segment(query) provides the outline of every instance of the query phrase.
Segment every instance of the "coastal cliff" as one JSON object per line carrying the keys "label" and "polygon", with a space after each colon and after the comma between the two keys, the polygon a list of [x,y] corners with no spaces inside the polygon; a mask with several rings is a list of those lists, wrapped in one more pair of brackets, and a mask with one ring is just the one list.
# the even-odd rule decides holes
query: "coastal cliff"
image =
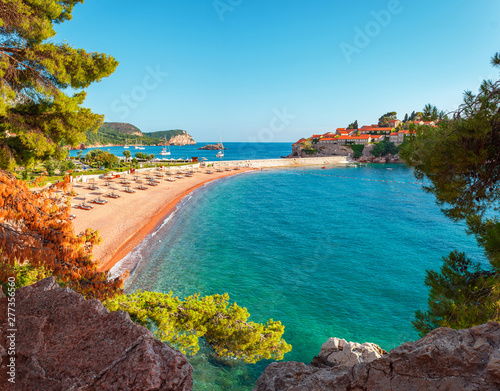
{"label": "coastal cliff", "polygon": [[191,145],[195,145],[196,143],[190,135],[186,133],[184,134],[177,135],[173,137],[166,143],[161,143],[158,145],[169,145],[178,146]]}
{"label": "coastal cliff", "polygon": [[134,125],[126,123],[121,123],[105,122],[97,132],[89,131],[86,134],[86,142],[73,149],[82,149],[100,147],[107,147],[129,145],[135,144],[150,145],[173,145],[177,146],[192,145],[196,144],[192,136],[185,131],[179,129],[144,133]]}
{"label": "coastal cliff", "polygon": [[[15,378],[16,382],[11,389],[24,391],[33,390],[166,390],[191,391],[193,386],[192,368],[184,355],[156,339],[150,331],[133,323],[127,313],[119,311],[110,313],[98,300],[86,300],[80,295],[69,289],[60,288],[55,282],[55,278],[51,277],[30,286],[21,288],[16,291],[16,316],[17,331],[16,335]],[[8,372],[4,359],[7,355],[6,332],[2,327],[0,342],[0,356],[2,356],[2,376]]]}
{"label": "coastal cliff", "polygon": [[370,362],[358,359],[352,359],[352,355],[347,355],[347,359],[335,366],[313,364],[307,365],[296,362],[273,363],[269,365],[259,379],[253,391],[280,391],[285,390],[334,391],[357,390],[372,391],[389,390],[393,391],[438,390],[495,391],[500,390],[500,323],[490,322],[470,329],[456,330],[445,328],[437,329],[415,342],[406,343]]}
{"label": "coastal cliff", "polygon": [[375,145],[371,144],[362,146],[356,145],[352,146],[346,145],[328,144],[319,146],[318,144],[312,144],[312,148],[301,143],[297,143],[292,146],[292,153],[284,158],[302,158],[319,157],[342,156],[351,157],[356,156],[355,149],[359,151],[360,156],[353,159],[356,161],[366,163],[403,163],[398,154],[387,154],[379,157],[373,156],[372,152]]}

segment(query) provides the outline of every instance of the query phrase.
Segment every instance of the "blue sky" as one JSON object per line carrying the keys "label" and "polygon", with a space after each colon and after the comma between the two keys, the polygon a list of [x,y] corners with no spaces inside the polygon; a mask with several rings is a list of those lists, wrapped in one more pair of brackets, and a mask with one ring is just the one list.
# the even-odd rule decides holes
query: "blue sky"
{"label": "blue sky", "polygon": [[88,0],[74,8],[73,20],[58,26],[55,41],[66,41],[75,47],[108,53],[121,62],[114,74],[89,88],[85,106],[106,116],[106,121],[130,122],[145,132],[178,128],[186,130],[198,141],[295,141],[302,137],[346,126],[357,119],[360,125],[375,123],[381,115],[389,111],[396,111],[401,119],[408,112],[421,110],[426,103],[431,103],[444,110],[454,110],[460,102],[464,90],[476,90],[483,78],[498,78],[498,72],[490,67],[490,58],[500,47],[500,2],[491,0],[466,1],[396,0],[361,0],[353,2],[322,0],[311,2],[292,0],[119,0]]}

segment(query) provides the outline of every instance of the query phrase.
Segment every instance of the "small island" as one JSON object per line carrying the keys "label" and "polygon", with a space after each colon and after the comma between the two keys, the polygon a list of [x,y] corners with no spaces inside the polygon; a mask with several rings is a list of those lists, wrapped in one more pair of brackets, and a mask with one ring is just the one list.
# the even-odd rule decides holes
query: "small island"
{"label": "small island", "polygon": [[216,144],[208,144],[202,147],[198,148],[198,150],[224,150],[228,149],[224,147],[222,143],[218,143]]}
{"label": "small island", "polygon": [[413,111],[411,115],[406,114],[403,120],[398,120],[396,112],[388,112],[380,117],[378,123],[359,127],[357,119],[346,128],[337,128],[335,132],[328,132],[324,134],[314,134],[307,138],[302,138],[292,145],[292,153],[284,158],[309,157],[348,156],[361,163],[402,163],[399,154],[401,147],[409,137],[415,136],[417,129],[423,126],[436,128],[441,120],[446,117],[444,113],[440,114],[436,106],[426,105],[421,113]]}

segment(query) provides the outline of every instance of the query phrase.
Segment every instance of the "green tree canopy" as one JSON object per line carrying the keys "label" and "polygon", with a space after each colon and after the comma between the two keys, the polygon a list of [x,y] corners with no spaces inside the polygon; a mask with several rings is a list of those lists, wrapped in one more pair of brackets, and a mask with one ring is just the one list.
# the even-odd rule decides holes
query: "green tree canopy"
{"label": "green tree canopy", "polygon": [[250,315],[246,308],[240,307],[235,303],[230,304],[228,294],[201,297],[194,295],[182,300],[170,293],[146,292],[138,291],[132,294],[118,296],[104,303],[110,311],[122,310],[128,312],[134,322],[155,330],[156,337],[179,349],[186,354],[196,354],[199,349],[199,339],[204,338],[218,356],[241,359],[249,363],[254,363],[263,359],[282,360],[285,353],[291,351],[291,346],[283,340],[284,326],[278,321],[269,320],[265,325],[248,321]]}
{"label": "green tree canopy", "polygon": [[[90,130],[97,130],[103,121],[103,116],[94,114],[88,109],[81,106],[86,96],[84,89],[91,84],[113,73],[118,63],[111,57],[105,54],[76,49],[66,43],[55,43],[49,40],[55,35],[54,25],[71,19],[71,13],[75,4],[84,2],[82,0],[3,0],[0,10],[0,168],[11,168],[15,164],[29,165],[37,160],[45,160],[50,157],[60,158],[64,156],[61,148],[63,144],[75,145],[85,140],[85,131]],[[65,89],[77,90],[73,95],[66,94]]]}
{"label": "green tree canopy", "polygon": [[347,128],[348,129],[358,129],[358,122],[356,119],[354,122],[349,124]]}
{"label": "green tree canopy", "polygon": [[422,118],[420,118],[424,121],[436,121],[440,120],[447,119],[447,116],[445,112],[430,104],[427,104],[424,108],[422,114]]}
{"label": "green tree canopy", "polygon": [[[425,190],[435,195],[437,201],[446,215],[455,221],[464,220],[467,224],[469,233],[474,235],[483,249],[491,266],[485,269],[479,268],[463,256],[458,257],[452,253],[445,261],[444,268],[439,275],[428,271],[426,283],[431,287],[428,312],[417,312],[416,326],[422,333],[439,326],[458,328],[475,326],[486,320],[500,320],[498,308],[500,301],[500,204],[500,81],[483,81],[477,95],[467,91],[464,95],[463,103],[455,114],[453,120],[443,120],[437,128],[427,127],[418,128],[416,137],[409,141],[400,154],[407,164],[415,168],[415,176],[421,180],[425,175],[431,183]],[[500,67],[500,56],[497,52],[491,62],[496,68]],[[459,283],[449,284],[456,279]]]}
{"label": "green tree canopy", "polygon": [[107,151],[104,151],[100,149],[95,149],[88,152],[85,157],[90,163],[94,162],[100,165],[105,167],[110,168],[119,161],[118,160],[117,156]]}
{"label": "green tree canopy", "polygon": [[378,123],[379,126],[384,127],[388,126],[390,120],[397,119],[397,113],[395,112],[388,112],[380,117]]}
{"label": "green tree canopy", "polygon": [[371,152],[374,156],[378,157],[383,156],[390,154],[394,155],[398,153],[398,148],[387,138],[383,138],[385,139],[381,141],[376,144]]}

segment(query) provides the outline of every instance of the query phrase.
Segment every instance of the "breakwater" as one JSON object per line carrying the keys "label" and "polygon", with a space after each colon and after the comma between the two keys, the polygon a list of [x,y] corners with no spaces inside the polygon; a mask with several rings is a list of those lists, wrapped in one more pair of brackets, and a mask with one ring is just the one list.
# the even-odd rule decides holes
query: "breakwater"
{"label": "breakwater", "polygon": [[350,162],[343,156],[332,156],[330,157],[295,158],[291,159],[268,159],[246,160],[220,161],[207,161],[205,165],[212,165],[216,167],[241,166],[257,168],[287,167],[322,165],[345,164]]}

